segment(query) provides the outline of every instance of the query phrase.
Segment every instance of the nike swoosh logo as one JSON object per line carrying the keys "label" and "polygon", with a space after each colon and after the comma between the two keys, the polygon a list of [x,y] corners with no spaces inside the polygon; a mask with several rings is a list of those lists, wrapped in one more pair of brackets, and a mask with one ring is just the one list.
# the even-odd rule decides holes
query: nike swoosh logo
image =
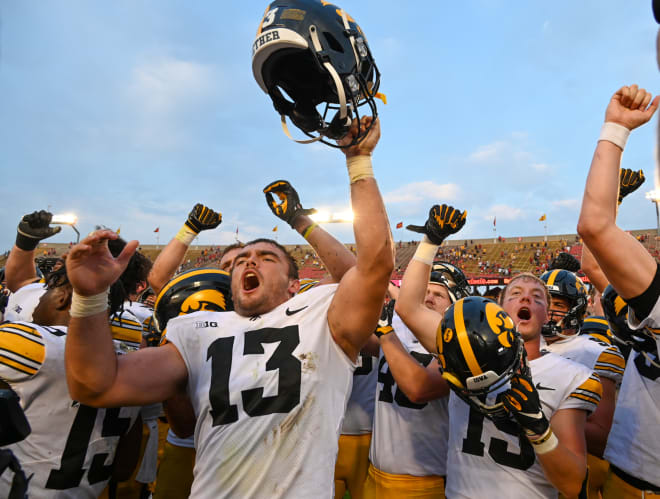
{"label": "nike swoosh logo", "polygon": [[304,307],[294,310],[290,310],[287,306],[287,308],[285,311],[285,312],[287,316],[291,316],[307,308],[308,308],[308,306],[304,306]]}
{"label": "nike swoosh logo", "polygon": [[555,389],[554,388],[542,386],[539,382],[538,384],[537,382],[536,387],[539,390],[550,390],[555,391]]}

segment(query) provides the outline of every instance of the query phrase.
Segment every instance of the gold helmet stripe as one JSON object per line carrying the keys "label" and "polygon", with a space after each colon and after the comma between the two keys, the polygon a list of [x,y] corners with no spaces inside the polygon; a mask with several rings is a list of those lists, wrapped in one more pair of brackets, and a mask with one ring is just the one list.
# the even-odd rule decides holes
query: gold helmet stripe
{"label": "gold helmet stripe", "polygon": [[199,275],[204,274],[212,273],[225,275],[230,276],[228,272],[222,270],[216,269],[210,269],[206,268],[195,271],[183,273],[169,281],[163,288],[159,294],[154,305],[154,311],[157,308],[162,296],[173,286],[179,282],[185,279]]}
{"label": "gold helmet stripe", "polygon": [[561,269],[555,269],[557,270],[553,270],[549,277],[548,276],[547,286],[551,286],[554,285],[554,282]]}
{"label": "gold helmet stripe", "polygon": [[456,334],[462,353],[473,376],[477,376],[483,373],[477,361],[471,346],[464,322],[463,307],[463,300],[458,300],[454,306],[454,322],[456,329]]}

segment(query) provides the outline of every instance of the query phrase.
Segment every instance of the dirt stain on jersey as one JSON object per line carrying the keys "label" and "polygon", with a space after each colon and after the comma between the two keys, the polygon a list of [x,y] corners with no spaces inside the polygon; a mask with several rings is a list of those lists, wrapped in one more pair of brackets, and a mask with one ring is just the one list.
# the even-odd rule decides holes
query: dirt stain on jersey
{"label": "dirt stain on jersey", "polygon": [[301,369],[303,373],[307,373],[315,371],[317,367],[318,354],[314,352],[308,352],[306,353],[301,353],[298,357],[302,364]]}

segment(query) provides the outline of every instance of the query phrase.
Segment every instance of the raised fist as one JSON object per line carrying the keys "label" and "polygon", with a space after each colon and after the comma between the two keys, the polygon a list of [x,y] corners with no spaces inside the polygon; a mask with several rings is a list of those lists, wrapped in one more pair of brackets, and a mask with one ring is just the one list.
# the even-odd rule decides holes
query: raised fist
{"label": "raised fist", "polygon": [[464,226],[466,219],[467,211],[462,212],[449,205],[444,204],[442,205],[434,205],[430,210],[428,219],[424,226],[409,225],[405,228],[412,231],[425,234],[433,244],[440,245],[445,238],[452,234],[456,233]]}

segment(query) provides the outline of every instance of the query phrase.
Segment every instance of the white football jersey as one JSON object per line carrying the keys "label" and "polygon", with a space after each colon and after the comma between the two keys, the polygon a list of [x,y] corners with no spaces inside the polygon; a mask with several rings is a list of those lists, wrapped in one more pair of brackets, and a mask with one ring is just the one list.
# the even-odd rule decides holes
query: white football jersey
{"label": "white football jersey", "polygon": [[153,309],[141,303],[128,300],[124,302],[124,310],[127,310],[131,313],[137,318],[139,322],[144,323],[152,317],[153,313]]}
{"label": "white football jersey", "polygon": [[[449,426],[448,419],[448,397],[420,404],[412,403],[398,387],[390,371],[386,358],[381,350],[378,366],[378,390],[375,405],[374,423],[370,451],[370,462],[379,470],[392,474],[402,474],[416,476],[446,476],[447,447]],[[433,360],[433,356],[426,351],[402,322],[393,320],[394,332],[411,355],[425,367]]]}
{"label": "white football jersey", "polygon": [[544,349],[581,364],[591,369],[598,374],[600,378],[604,378],[611,379],[616,385],[620,384],[625,367],[625,360],[617,346],[605,343],[590,335],[578,335],[572,338],[557,341],[546,345]]}
{"label": "white football jersey", "polygon": [[648,358],[639,352],[631,351],[620,388],[613,420],[606,447],[604,458],[630,475],[660,487],[660,430],[660,368],[651,364],[650,359],[659,365],[658,354],[647,354]]}
{"label": "white football jersey", "polygon": [[[520,428],[512,419],[497,425],[451,392],[449,404],[450,423],[446,497],[469,499],[480,497],[506,497],[511,499],[550,498],[556,499],[558,492],[547,479],[530,443],[524,436],[520,436]],[[597,407],[602,389],[598,377],[589,368],[552,353],[548,353],[530,362],[533,381],[538,391],[544,414],[549,421],[556,411],[564,409],[582,409],[590,413]],[[507,384],[502,390],[509,388]]]}
{"label": "white football jersey", "polygon": [[[28,495],[31,499],[50,498],[96,498],[106,486],[111,474],[115,451],[121,435],[127,432],[136,420],[140,407],[105,409],[98,409],[82,405],[70,398],[67,387],[64,362],[66,327],[47,327],[23,322],[0,324],[0,377],[16,391],[32,431],[26,439],[7,447],[16,455],[27,477],[33,476],[29,482]],[[7,469],[0,477],[0,497],[8,497],[13,473]]]}
{"label": "white football jersey", "polygon": [[629,326],[633,329],[638,329],[647,328],[650,333],[652,333],[655,339],[657,347],[657,351],[660,351],[660,298],[659,296],[653,308],[647,317],[642,321],[637,320],[634,314],[632,307],[629,307],[628,320]]}
{"label": "white football jersey", "polygon": [[376,367],[378,359],[367,354],[360,354],[358,361],[358,365],[353,374],[353,384],[340,434],[349,435],[358,435],[371,433],[373,425],[374,402],[375,398],[377,381],[377,371]]}
{"label": "white football jersey", "polygon": [[324,285],[295,296],[266,314],[252,317],[243,317],[233,312],[198,312],[172,319],[168,323],[165,339],[176,347],[186,364],[188,373],[188,390],[197,418],[195,433],[196,458],[191,496],[198,498],[270,497],[317,498],[333,496],[334,472],[340,430],[352,382],[355,365],[333,340],[327,321],[327,311],[338,285]]}
{"label": "white football jersey", "polygon": [[24,285],[14,293],[10,294],[5,311],[4,321],[17,322],[21,321],[32,322],[32,314],[39,302],[41,297],[46,291],[45,283],[40,282]]}

